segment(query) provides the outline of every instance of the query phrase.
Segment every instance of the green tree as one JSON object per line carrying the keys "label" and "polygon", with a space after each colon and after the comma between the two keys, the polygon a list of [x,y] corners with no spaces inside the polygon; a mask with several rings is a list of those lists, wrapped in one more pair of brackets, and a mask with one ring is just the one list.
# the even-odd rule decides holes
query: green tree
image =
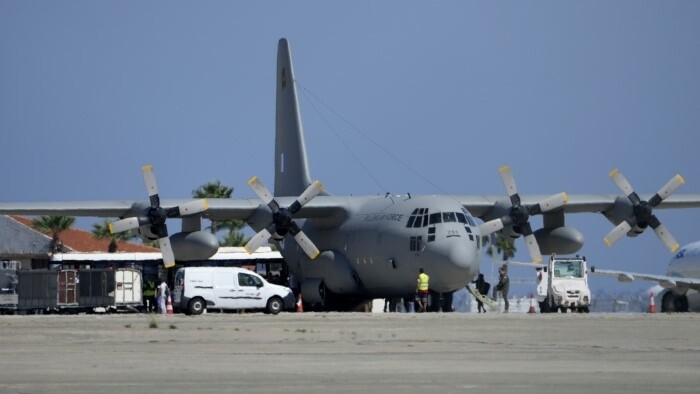
{"label": "green tree", "polygon": [[488,245],[486,249],[486,254],[493,259],[497,256],[503,255],[502,256],[503,261],[507,261],[509,258],[514,257],[517,250],[514,243],[514,240],[512,239],[499,236],[495,236],[495,242],[491,242],[491,237],[482,237],[482,245]]}
{"label": "green tree", "polygon": [[240,220],[230,219],[219,222],[219,229],[226,229],[229,231],[220,242],[220,246],[242,246],[246,244],[248,240],[243,234],[240,230],[245,226],[245,222]]}
{"label": "green tree", "polygon": [[132,231],[128,231],[112,234],[109,230],[109,224],[113,221],[109,219],[105,219],[101,223],[93,223],[92,236],[96,239],[107,239],[110,241],[108,247],[108,252],[113,253],[117,252],[118,246],[117,242],[124,241],[132,240],[135,236]]}
{"label": "green tree", "polygon": [[73,226],[75,222],[75,217],[67,216],[42,216],[32,221],[32,226],[37,230],[52,237],[51,246],[51,253],[55,253],[63,251],[63,245],[60,239],[60,234]]}
{"label": "green tree", "polygon": [[[245,222],[240,220],[231,219],[221,221],[211,220],[210,230],[212,234],[217,234],[220,230],[227,229],[228,233],[220,243],[221,246],[239,246],[244,245],[247,241],[243,234],[239,231],[245,226]],[[191,192],[194,198],[205,198],[209,199],[220,198],[230,198],[234,189],[222,184],[219,180],[211,182],[207,182]]]}

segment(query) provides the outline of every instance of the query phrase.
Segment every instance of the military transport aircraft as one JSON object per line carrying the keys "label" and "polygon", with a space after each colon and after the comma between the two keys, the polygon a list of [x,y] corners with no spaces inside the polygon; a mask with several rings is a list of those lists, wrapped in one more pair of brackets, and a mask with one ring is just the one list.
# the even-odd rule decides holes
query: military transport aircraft
{"label": "military transport aircraft", "polygon": [[[144,165],[143,172],[149,201],[105,201],[30,203],[0,203],[0,214],[95,216],[122,218],[112,224],[112,231],[136,230],[145,240],[159,239],[165,265],[171,267],[176,259],[182,261],[209,258],[218,248],[217,238],[201,229],[201,219],[244,219],[257,233],[245,246],[250,252],[268,240],[275,242],[292,272],[299,281],[304,301],[337,310],[351,309],[372,298],[412,296],[415,288],[415,279],[420,266],[430,275],[430,288],[437,292],[451,292],[465,286],[479,271],[481,256],[481,236],[498,231],[501,236],[516,238],[524,236],[532,261],[541,261],[541,252],[564,254],[576,252],[584,243],[583,235],[576,229],[565,225],[565,213],[593,212],[603,213],[616,227],[607,238],[610,244],[624,235],[635,236],[650,225],[671,251],[677,248],[675,240],[652,213],[653,208],[683,208],[700,206],[700,194],[669,197],[683,182],[677,175],[653,197],[644,200],[635,193],[618,171],[613,177],[627,195],[589,195],[519,196],[510,168],[499,169],[508,196],[462,195],[436,195],[334,196],[324,191],[321,183],[312,179],[309,169],[289,44],[285,38],[278,43],[276,83],[276,130],[274,196],[256,176],[248,182],[260,199],[160,200],[152,167]],[[182,231],[170,236],[165,220],[182,217]],[[535,231],[530,227],[529,216],[543,214],[544,227]],[[485,221],[480,227],[474,217]]]}

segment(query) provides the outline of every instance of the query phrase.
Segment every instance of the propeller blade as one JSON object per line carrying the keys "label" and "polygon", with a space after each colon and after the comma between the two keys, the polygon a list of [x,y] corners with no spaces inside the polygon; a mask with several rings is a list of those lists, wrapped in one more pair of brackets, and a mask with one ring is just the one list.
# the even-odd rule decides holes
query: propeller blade
{"label": "propeller blade", "polygon": [[179,216],[186,216],[196,214],[204,211],[208,209],[208,203],[207,199],[199,199],[194,201],[183,204],[178,207],[179,211]]}
{"label": "propeller blade", "polygon": [[175,260],[174,253],[171,246],[170,242],[169,237],[159,238],[159,244],[163,259],[164,264],[167,269],[175,265]]}
{"label": "propeller blade", "polygon": [[253,236],[244,247],[247,253],[252,254],[264,243],[271,237],[271,233],[265,228]]}
{"label": "propeller blade", "polygon": [[531,233],[525,236],[524,235],[524,239],[533,264],[540,264],[542,261],[542,256],[534,234]]}
{"label": "propeller blade", "polygon": [[500,219],[496,219],[489,221],[482,224],[478,227],[482,236],[486,236],[491,234],[502,229],[504,226],[503,221]]}
{"label": "propeller blade", "polygon": [[320,253],[316,246],[313,243],[304,233],[301,229],[299,232],[294,235],[294,238],[311,260],[314,260]]}
{"label": "propeller blade", "polygon": [[619,170],[620,169],[614,169],[608,174],[613,181],[623,193],[626,197],[635,191],[630,184]]}
{"label": "propeller blade", "polygon": [[685,183],[684,179],[681,175],[677,174],[670,180],[658,191],[656,195],[651,198],[649,202],[652,207],[654,207],[664,200],[673,193]]}
{"label": "propeller blade", "polygon": [[669,250],[672,253],[676,253],[680,246],[679,244],[663,224],[659,224],[658,226],[654,228],[654,231],[659,238]]}
{"label": "propeller blade", "polygon": [[157,183],[153,169],[153,165],[143,165],[142,169],[144,180],[148,195],[151,200],[151,206],[155,208],[155,207],[159,206],[158,189]]}
{"label": "propeller blade", "polygon": [[621,238],[627,234],[631,229],[630,225],[627,221],[623,221],[614,228],[604,237],[604,241],[607,246],[611,246]]}
{"label": "propeller blade", "polygon": [[500,175],[505,186],[508,196],[512,195],[517,194],[517,188],[512,174],[509,166],[503,166],[499,168]]}
{"label": "propeller blade", "polygon": [[557,209],[561,207],[567,203],[569,199],[568,194],[564,192],[562,192],[549,197],[539,203],[540,211],[545,212],[551,211]]}
{"label": "propeller blade", "polygon": [[248,181],[248,184],[263,202],[267,205],[272,201],[274,197],[256,175]]}
{"label": "propeller blade", "polygon": [[297,212],[298,210],[323,191],[323,185],[320,181],[316,180],[304,191],[290,208],[290,212],[293,214]]}
{"label": "propeller blade", "polygon": [[137,217],[131,217],[127,218],[113,222],[108,225],[110,233],[113,234],[135,229],[141,226]]}

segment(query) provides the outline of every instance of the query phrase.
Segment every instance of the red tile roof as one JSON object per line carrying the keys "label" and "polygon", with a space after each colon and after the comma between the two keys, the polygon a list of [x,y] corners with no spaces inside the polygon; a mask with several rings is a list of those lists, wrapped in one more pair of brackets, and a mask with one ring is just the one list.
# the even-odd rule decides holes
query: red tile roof
{"label": "red tile roof", "polygon": [[[93,252],[108,252],[109,239],[95,239],[90,232],[78,229],[72,228],[61,233],[60,237],[62,244],[75,252],[82,252],[86,253]],[[141,244],[130,242],[119,241],[117,244],[117,252],[158,252],[159,249]],[[32,219],[25,217],[12,215],[11,218],[27,227],[32,231],[39,232],[32,227]]]}

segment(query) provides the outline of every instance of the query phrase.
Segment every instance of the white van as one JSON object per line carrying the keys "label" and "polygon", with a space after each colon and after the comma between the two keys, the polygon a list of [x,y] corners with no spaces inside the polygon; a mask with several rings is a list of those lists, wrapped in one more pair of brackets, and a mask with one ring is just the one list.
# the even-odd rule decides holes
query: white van
{"label": "white van", "polygon": [[225,310],[238,310],[242,309],[263,310],[269,313],[276,314],[283,310],[292,310],[295,306],[295,298],[290,288],[269,283],[259,275],[249,270],[236,267],[188,267],[178,269],[175,275],[175,284],[173,292],[173,306],[190,315],[197,315],[202,313],[206,307]]}

